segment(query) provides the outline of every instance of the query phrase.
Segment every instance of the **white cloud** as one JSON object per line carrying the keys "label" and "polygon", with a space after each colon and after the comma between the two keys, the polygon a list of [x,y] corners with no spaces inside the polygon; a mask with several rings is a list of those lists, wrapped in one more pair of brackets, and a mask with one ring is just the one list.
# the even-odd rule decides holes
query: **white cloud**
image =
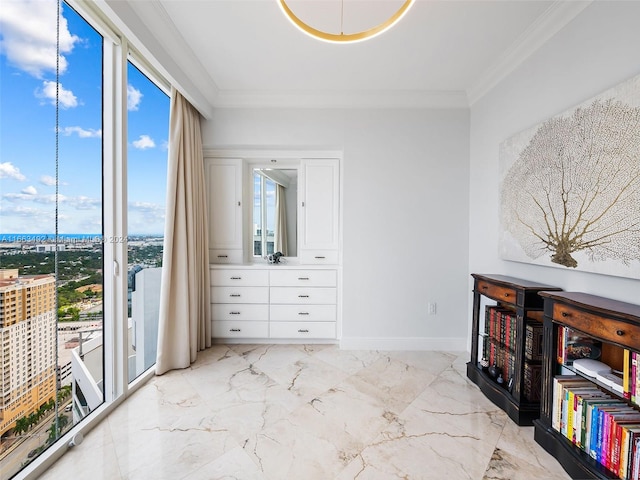
{"label": "white cloud", "polygon": [[10,162],[4,162],[0,164],[0,178],[11,178],[20,181],[26,180],[26,177],[20,172],[19,168],[15,166]]}
{"label": "white cloud", "polygon": [[38,192],[34,186],[30,185],[31,186],[28,186],[21,191],[22,194],[33,195],[37,195]]}
{"label": "white cloud", "polygon": [[144,150],[145,149],[153,148],[155,147],[155,143],[151,137],[147,135],[141,135],[138,140],[132,142],[133,146],[138,149]]}
{"label": "white cloud", "polygon": [[[64,109],[72,108],[78,106],[78,102],[77,98],[72,91],[66,89],[59,83],[59,90],[58,94],[60,107]],[[52,105],[55,105],[56,95],[56,81],[43,81],[43,87],[35,92],[36,97],[46,100],[49,100]]]}
{"label": "white cloud", "polygon": [[[23,193],[7,193],[2,196],[3,198],[12,202],[22,200],[28,201],[32,201],[36,203],[45,204],[50,204],[55,203],[56,194],[45,195],[41,195],[26,193],[25,194],[23,189]],[[63,203],[68,201],[68,197],[58,194],[59,203]]]}
{"label": "white cloud", "polygon": [[41,184],[48,186],[55,186],[57,180],[53,177],[48,175],[42,175],[39,180]]}
{"label": "white cloud", "polygon": [[73,197],[68,200],[68,204],[79,210],[91,210],[95,209],[100,208],[102,203],[100,199],[94,199],[89,197],[83,196],[79,196],[77,197]]}
{"label": "white cloud", "polygon": [[131,85],[127,85],[127,109],[130,111],[137,111],[143,95],[141,92]]}
{"label": "white cloud", "polygon": [[[18,1],[3,1],[0,11],[0,30],[2,34],[0,41],[0,52],[4,53],[11,64],[37,78],[41,78],[44,72],[55,72],[56,64],[56,25],[57,7],[56,2],[36,0],[22,0]],[[59,67],[61,73],[66,72],[67,62],[63,54],[70,53],[80,39],[69,32],[67,21],[64,17],[60,16],[60,48]]]}
{"label": "white cloud", "polygon": [[44,216],[51,213],[36,208],[17,205],[2,204],[0,207],[0,215],[7,216],[34,217]]}
{"label": "white cloud", "polygon": [[80,138],[102,138],[102,130],[100,129],[97,130],[93,129],[83,129],[82,127],[74,126],[72,127],[65,127],[60,130],[62,134],[66,136],[70,136],[75,133]]}

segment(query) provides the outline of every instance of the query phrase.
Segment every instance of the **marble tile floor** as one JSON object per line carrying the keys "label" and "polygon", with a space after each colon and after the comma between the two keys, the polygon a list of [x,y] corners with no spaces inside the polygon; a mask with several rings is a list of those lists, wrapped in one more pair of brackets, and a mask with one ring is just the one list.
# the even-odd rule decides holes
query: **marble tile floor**
{"label": "marble tile floor", "polygon": [[152,378],[87,435],[82,444],[70,450],[40,478],[47,480],[70,478],[80,479],[207,480],[215,479],[274,480],[501,479],[568,479],[566,472],[533,439],[533,427],[518,427],[465,377],[467,353],[354,351],[340,350],[336,345],[217,345],[201,353],[192,367]]}

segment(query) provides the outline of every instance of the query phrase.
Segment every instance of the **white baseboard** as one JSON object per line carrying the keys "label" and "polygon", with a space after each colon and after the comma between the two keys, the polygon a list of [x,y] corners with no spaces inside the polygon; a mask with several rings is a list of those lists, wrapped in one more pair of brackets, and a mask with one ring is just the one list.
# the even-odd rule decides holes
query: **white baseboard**
{"label": "white baseboard", "polygon": [[467,337],[451,338],[412,337],[388,338],[390,337],[343,337],[340,341],[340,348],[346,350],[376,350],[399,351],[433,351],[464,352],[468,350],[467,342]]}

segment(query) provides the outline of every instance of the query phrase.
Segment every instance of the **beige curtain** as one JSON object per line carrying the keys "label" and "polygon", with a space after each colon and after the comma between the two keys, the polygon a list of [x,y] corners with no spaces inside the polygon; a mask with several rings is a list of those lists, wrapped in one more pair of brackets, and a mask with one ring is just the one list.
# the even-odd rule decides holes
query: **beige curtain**
{"label": "beige curtain", "polygon": [[196,360],[197,352],[211,346],[210,295],[206,192],[204,182],[204,168],[199,113],[172,87],[170,120],[169,164],[168,168],[167,197],[159,320],[156,374],[161,375],[172,369],[185,368]]}
{"label": "beige curtain", "polygon": [[284,256],[288,256],[287,233],[287,228],[286,224],[287,220],[286,210],[285,187],[279,184],[276,184],[276,197],[275,220],[274,245],[274,252],[281,252]]}

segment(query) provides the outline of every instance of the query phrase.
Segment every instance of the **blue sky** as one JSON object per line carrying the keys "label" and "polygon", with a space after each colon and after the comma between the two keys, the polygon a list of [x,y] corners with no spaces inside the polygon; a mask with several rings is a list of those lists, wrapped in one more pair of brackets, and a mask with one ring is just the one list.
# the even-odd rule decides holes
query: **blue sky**
{"label": "blue sky", "polygon": [[[55,228],[55,128],[56,2],[51,0],[3,0],[0,12],[0,233],[52,233]],[[59,233],[100,233],[102,229],[102,165],[101,142],[102,38],[68,6],[63,5],[61,24],[59,143]],[[128,217],[130,234],[157,234],[163,232],[169,116],[169,98],[134,67],[130,64],[128,71]]]}

